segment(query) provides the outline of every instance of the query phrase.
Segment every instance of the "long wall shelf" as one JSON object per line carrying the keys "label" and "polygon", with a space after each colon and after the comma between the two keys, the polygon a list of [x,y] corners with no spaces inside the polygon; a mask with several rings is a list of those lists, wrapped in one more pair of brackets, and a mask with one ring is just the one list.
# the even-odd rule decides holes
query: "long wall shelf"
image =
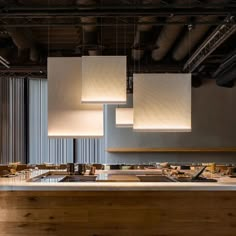
{"label": "long wall shelf", "polygon": [[171,153],[194,153],[218,153],[236,152],[236,147],[228,147],[226,148],[221,147],[217,148],[110,148],[106,149],[107,152],[114,153],[152,153],[156,152]]}

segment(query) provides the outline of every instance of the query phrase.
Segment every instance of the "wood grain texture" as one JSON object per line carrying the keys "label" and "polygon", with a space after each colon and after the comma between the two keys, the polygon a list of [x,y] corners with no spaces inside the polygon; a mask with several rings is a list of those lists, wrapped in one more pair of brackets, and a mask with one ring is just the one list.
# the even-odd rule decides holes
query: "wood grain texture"
{"label": "wood grain texture", "polygon": [[193,152],[194,153],[213,153],[232,152],[236,152],[236,147],[230,147],[226,148],[220,147],[218,148],[110,148],[106,149],[107,152],[118,153],[150,153],[156,152],[173,153],[179,152],[181,153],[185,153],[183,152],[189,153]]}
{"label": "wood grain texture", "polygon": [[197,191],[193,192],[169,191],[138,192],[140,191],[100,192],[85,192],[73,191],[65,192],[61,191],[55,192],[40,192],[42,191],[32,192],[0,192],[0,235],[10,236],[23,235],[57,235],[61,236],[68,235],[111,236],[126,236],[130,235],[135,236],[166,236],[195,235],[236,236],[236,192],[215,192]]}

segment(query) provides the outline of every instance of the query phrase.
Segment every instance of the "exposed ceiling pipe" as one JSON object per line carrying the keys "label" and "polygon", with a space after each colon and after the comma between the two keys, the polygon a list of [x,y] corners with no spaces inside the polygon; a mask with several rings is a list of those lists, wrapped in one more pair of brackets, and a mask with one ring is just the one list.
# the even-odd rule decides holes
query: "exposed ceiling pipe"
{"label": "exposed ceiling pipe", "polygon": [[[143,57],[145,49],[147,46],[149,39],[149,34],[152,28],[152,25],[150,24],[138,24],[137,29],[135,36],[134,41],[132,48],[132,58],[137,61],[141,59]],[[150,23],[155,22],[156,18],[157,17],[149,16],[151,17],[145,16],[147,17],[140,17],[138,21],[139,23],[146,22],[146,23],[149,22]],[[160,2],[160,0],[152,0],[154,1],[147,0],[143,0],[142,3],[143,5],[148,4],[159,4]]]}
{"label": "exposed ceiling pipe", "polygon": [[[137,27],[137,31],[136,32],[132,49],[132,58],[137,61],[141,59],[143,57],[145,48],[147,46],[149,35],[150,30],[151,32],[152,26],[152,25],[139,24]],[[146,22],[154,22],[156,18],[152,17],[141,17],[138,21],[139,23]]]}
{"label": "exposed ceiling pipe", "polygon": [[[177,61],[180,61],[184,59],[197,44],[207,32],[209,30],[210,26],[211,25],[196,25],[193,27],[189,26],[189,29],[184,36],[173,53],[173,59]],[[212,21],[217,19],[217,16],[203,16],[198,18],[198,21]]]}
{"label": "exposed ceiling pipe", "polygon": [[[172,56],[174,60],[179,61],[183,60],[189,53],[199,42],[208,31],[209,30],[211,26],[209,25],[198,24],[193,27],[189,25],[189,29],[184,36],[178,45],[175,49]],[[199,22],[204,21],[214,21],[218,19],[218,16],[213,15],[209,15],[207,16],[200,16],[195,19]],[[219,0],[216,2],[220,4],[223,3],[225,3],[229,0]],[[215,0],[208,0],[208,3],[215,3]]]}
{"label": "exposed ceiling pipe", "polygon": [[234,82],[236,79],[236,48],[234,51],[229,54],[218,68],[212,76],[212,77],[216,79],[216,83],[217,85],[230,88],[234,86]]}
{"label": "exposed ceiling pipe", "polygon": [[[92,25],[83,25],[82,28],[82,35],[83,39],[82,40],[82,47],[84,47],[88,50],[88,54],[92,56],[92,55],[96,55],[99,54],[98,41],[98,37],[96,24],[97,20],[96,17],[80,17],[81,23],[88,23]],[[92,6],[96,5],[96,1],[94,0],[77,0],[77,5],[90,6],[90,5]],[[94,25],[91,24],[94,23]]]}
{"label": "exposed ceiling pipe", "polygon": [[[184,26],[185,25],[181,25],[173,24],[175,25],[170,24],[169,25],[165,25],[161,31],[156,42],[156,47],[152,52],[152,56],[153,60],[158,61],[162,60],[167,53],[168,53],[171,48],[182,30]],[[171,22],[186,21],[188,17],[186,16],[173,16],[175,15],[171,16],[167,19],[167,22]],[[189,0],[178,0],[174,3],[179,4],[188,4]]]}
{"label": "exposed ceiling pipe", "polygon": [[221,76],[226,72],[232,69],[236,64],[236,48],[231,54],[230,52],[230,56],[229,54],[224,61],[213,74],[212,76],[213,78]]}
{"label": "exposed ceiling pipe", "polygon": [[6,29],[11,37],[15,45],[17,46],[18,50],[18,54],[20,55],[23,50],[28,49],[30,50],[30,54],[29,56],[30,60],[35,62],[39,60],[39,52],[35,44],[32,36],[32,32],[27,28],[22,28],[20,29],[16,28],[10,27]]}
{"label": "exposed ceiling pipe", "polygon": [[223,86],[229,84],[235,80],[236,80],[236,67],[234,66],[233,68],[229,70],[225,73],[222,76],[220,73],[220,75],[216,77],[216,84],[220,86]]}

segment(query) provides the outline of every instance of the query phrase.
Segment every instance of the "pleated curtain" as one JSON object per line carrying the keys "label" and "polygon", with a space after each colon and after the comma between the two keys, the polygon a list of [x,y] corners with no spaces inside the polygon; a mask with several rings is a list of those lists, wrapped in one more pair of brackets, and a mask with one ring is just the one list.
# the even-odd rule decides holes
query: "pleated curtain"
{"label": "pleated curtain", "polygon": [[24,79],[16,78],[7,78],[3,77],[5,78],[0,78],[0,149],[1,153],[0,162],[2,164],[7,164],[10,162],[16,162],[27,163],[27,151],[26,134],[27,130],[26,115],[26,110],[25,101],[27,94],[25,94],[25,89],[26,85]]}
{"label": "pleated curtain", "polygon": [[17,162],[34,164],[45,163],[43,162],[57,164],[70,162],[85,163],[104,163],[104,138],[83,138],[75,140],[71,139],[49,139],[47,135],[48,132],[47,127],[47,80],[39,79],[13,78],[4,78],[0,78],[0,164],[7,164],[10,162]]}
{"label": "pleated curtain", "polygon": [[73,161],[73,139],[48,139],[47,120],[47,80],[34,79],[30,79],[29,82],[29,162],[33,164],[45,163],[50,163],[57,164],[71,162]]}
{"label": "pleated curtain", "polygon": [[104,138],[85,138],[83,139],[77,139],[76,142],[76,158],[75,162],[82,163],[105,163],[104,143]]}

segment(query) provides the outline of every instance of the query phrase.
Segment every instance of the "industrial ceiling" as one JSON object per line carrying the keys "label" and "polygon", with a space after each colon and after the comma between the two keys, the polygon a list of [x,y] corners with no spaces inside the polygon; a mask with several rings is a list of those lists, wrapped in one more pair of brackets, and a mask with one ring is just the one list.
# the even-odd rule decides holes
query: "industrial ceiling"
{"label": "industrial ceiling", "polygon": [[202,77],[215,79],[217,84],[221,86],[232,87],[235,79],[236,45],[236,25],[235,21],[236,11],[236,0],[230,0],[175,0],[171,1],[157,0],[58,0],[4,0],[0,0],[0,53],[1,59],[0,76],[13,76],[39,78],[46,78],[46,64],[48,56],[71,56],[94,55],[127,55],[128,63],[128,71],[130,75],[134,72],[191,72],[193,76],[193,86],[200,86]]}

